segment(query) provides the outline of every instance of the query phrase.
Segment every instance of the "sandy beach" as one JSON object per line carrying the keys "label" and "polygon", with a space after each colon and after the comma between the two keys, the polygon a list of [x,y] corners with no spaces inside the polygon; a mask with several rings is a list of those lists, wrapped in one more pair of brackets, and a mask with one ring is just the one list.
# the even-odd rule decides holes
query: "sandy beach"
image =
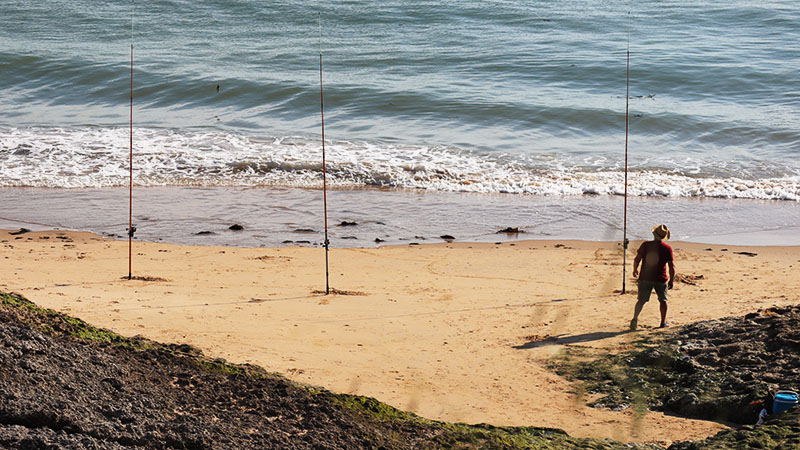
{"label": "sandy beach", "polygon": [[[625,441],[666,443],[709,436],[726,425],[651,412],[638,422],[629,410],[613,411],[586,407],[587,398],[574,395],[571,384],[547,369],[544,363],[568,345],[618,350],[643,333],[657,333],[658,309],[654,301],[645,306],[638,333],[626,333],[635,300],[635,280],[628,279],[629,294],[620,295],[622,254],[618,243],[571,241],[522,241],[498,244],[456,243],[330,250],[331,285],[338,293],[325,296],[324,250],[304,247],[240,248],[134,242],[133,280],[128,280],[128,243],[82,232],[46,231],[13,235],[1,230],[0,290],[17,292],[42,306],[62,311],[125,335],[141,335],[158,341],[193,344],[209,355],[236,362],[256,364],[296,380],[336,391],[370,396],[427,418],[459,422],[556,427],[578,437],[607,437]],[[672,326],[751,312],[765,307],[798,303],[799,280],[790,273],[800,261],[797,247],[742,247],[672,242],[680,281],[671,293],[669,317]],[[640,241],[633,241],[629,250],[629,265]]]}

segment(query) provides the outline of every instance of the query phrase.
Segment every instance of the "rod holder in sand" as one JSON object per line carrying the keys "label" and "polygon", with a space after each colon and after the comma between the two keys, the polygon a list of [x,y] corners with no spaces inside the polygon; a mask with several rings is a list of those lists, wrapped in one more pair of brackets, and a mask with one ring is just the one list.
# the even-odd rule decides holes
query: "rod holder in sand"
{"label": "rod holder in sand", "polygon": [[129,124],[130,134],[129,151],[130,149],[129,164],[129,225],[128,230],[129,250],[128,254],[129,266],[128,280],[132,279],[132,241],[135,230],[132,221],[132,203],[133,181],[133,130],[132,126],[133,122],[133,72],[134,50],[133,36],[134,14],[134,3],[132,0],[131,19],[131,33],[130,56],[130,120]]}
{"label": "rod holder in sand", "polygon": [[624,164],[625,168],[624,177],[624,202],[623,225],[623,262],[622,285],[621,293],[625,295],[626,291],[627,247],[628,249],[627,229],[627,211],[628,189],[628,152],[629,130],[629,106],[630,58],[630,12],[628,17],[629,21],[627,46],[626,55],[626,101],[625,124],[625,160]]}
{"label": "rod holder in sand", "polygon": [[320,12],[318,17],[319,31],[319,43],[320,47],[319,60],[320,98],[321,118],[322,161],[323,183],[324,230],[325,266],[326,287],[325,292],[327,296],[330,292],[329,275],[329,247],[327,209],[327,192],[326,169],[325,137],[324,124],[323,77],[322,45],[321,36],[321,14]]}

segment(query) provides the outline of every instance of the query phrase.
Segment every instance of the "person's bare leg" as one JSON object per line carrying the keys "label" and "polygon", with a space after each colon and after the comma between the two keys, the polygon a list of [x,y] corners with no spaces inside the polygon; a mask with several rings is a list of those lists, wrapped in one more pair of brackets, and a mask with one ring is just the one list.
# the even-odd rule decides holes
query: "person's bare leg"
{"label": "person's bare leg", "polygon": [[637,301],[637,302],[635,306],[633,319],[638,320],[638,316],[639,316],[642,310],[645,303],[646,302],[641,301]]}
{"label": "person's bare leg", "polygon": [[664,301],[660,303],[661,322],[660,327],[664,327],[667,326],[666,318],[667,314],[668,306],[666,301]]}
{"label": "person's bare leg", "polygon": [[636,304],[634,310],[634,316],[632,320],[631,319],[630,328],[631,330],[635,330],[637,328],[638,322],[638,317],[642,311],[643,307],[646,302],[639,300]]}

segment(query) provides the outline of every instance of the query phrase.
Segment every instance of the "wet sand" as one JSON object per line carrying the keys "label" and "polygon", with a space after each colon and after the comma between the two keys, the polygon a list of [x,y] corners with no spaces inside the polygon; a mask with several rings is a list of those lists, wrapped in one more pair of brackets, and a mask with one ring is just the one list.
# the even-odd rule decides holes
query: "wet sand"
{"label": "wet sand", "polygon": [[[557,427],[575,436],[608,437],[625,441],[665,443],[708,436],[725,427],[718,423],[684,419],[652,412],[637,422],[630,411],[619,412],[585,407],[586,398],[575,397],[570,384],[545,368],[545,361],[569,345],[618,350],[642,333],[657,333],[658,309],[654,302],[645,306],[638,333],[625,333],[635,300],[635,281],[626,282],[630,293],[620,296],[622,255],[619,244],[577,241],[522,241],[498,244],[464,243],[336,249],[330,251],[330,286],[341,293],[325,296],[324,250],[304,247],[240,248],[133,242],[133,280],[128,280],[127,241],[110,240],[85,232],[40,231],[16,235],[0,231],[0,290],[19,292],[40,305],[62,311],[125,335],[141,335],[160,341],[193,344],[211,355],[237,362],[257,364],[298,381],[323,386],[335,391],[367,395],[432,419],[463,422]],[[763,307],[799,303],[800,279],[792,275],[800,263],[798,247],[740,247],[674,242],[677,271],[693,284],[679,283],[670,294],[670,321],[672,326],[755,311]],[[629,248],[629,265],[639,240]]]}
{"label": "wet sand", "polygon": [[[577,239],[591,241],[623,241],[623,196],[534,196],[368,188],[364,189],[333,189],[328,192],[329,237],[333,247],[370,247],[441,242],[440,235],[451,235],[461,242],[515,242],[521,239]],[[280,247],[288,240],[291,245],[320,246],[324,239],[322,191],[316,188],[170,187],[134,188],[134,220],[139,240],[190,245],[214,245],[244,247]],[[628,203],[628,239],[649,239],[652,225],[666,223],[672,230],[674,240],[732,245],[800,245],[800,202],[709,198],[630,197]],[[125,188],[79,189],[1,188],[0,193],[0,228],[63,229],[90,231],[109,237],[126,237],[128,223],[129,190]],[[499,229],[520,228],[521,234],[498,234]],[[234,224],[242,224],[243,230],[233,232],[228,228]],[[358,224],[354,226],[340,226],[344,223]]]}

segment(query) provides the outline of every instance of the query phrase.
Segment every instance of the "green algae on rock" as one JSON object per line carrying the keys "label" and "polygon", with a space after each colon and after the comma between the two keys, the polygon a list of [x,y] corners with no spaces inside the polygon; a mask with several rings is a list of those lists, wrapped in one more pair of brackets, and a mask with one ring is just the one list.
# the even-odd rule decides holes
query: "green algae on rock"
{"label": "green algae on rock", "polygon": [[570,380],[578,382],[577,390],[602,395],[590,405],[615,409],[635,407],[666,411],[687,417],[745,424],[755,423],[759,411],[749,403],[765,398],[777,389],[798,389],[800,385],[800,332],[797,328],[800,318],[800,305],[767,309],[743,316],[704,321],[665,333],[645,335],[632,343],[632,349],[613,354],[609,354],[568,347],[548,364],[551,369]]}
{"label": "green algae on rock", "polygon": [[150,448],[381,448],[392,449],[487,448],[510,449],[657,449],[654,445],[624,444],[607,440],[574,438],[559,430],[545,428],[455,424],[428,420],[385,404],[373,398],[332,393],[322,388],[299,384],[255,366],[234,364],[203,356],[200,350],[184,345],[161,344],[142,338],[127,338],[107,330],[98,329],[78,319],[40,307],[17,294],[0,294],[0,447],[15,448],[23,445],[69,447],[90,445],[97,448],[145,447]]}

